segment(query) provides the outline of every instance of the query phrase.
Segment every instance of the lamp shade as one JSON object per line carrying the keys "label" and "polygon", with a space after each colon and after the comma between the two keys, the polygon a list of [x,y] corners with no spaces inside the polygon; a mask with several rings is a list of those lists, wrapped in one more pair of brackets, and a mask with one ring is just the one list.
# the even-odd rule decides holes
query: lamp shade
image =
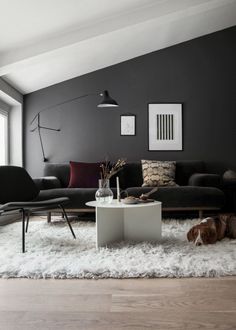
{"label": "lamp shade", "polygon": [[104,91],[104,92],[99,95],[103,96],[103,99],[101,103],[96,106],[100,108],[109,107],[117,107],[119,106],[117,102],[113,99],[110,96],[107,90]]}

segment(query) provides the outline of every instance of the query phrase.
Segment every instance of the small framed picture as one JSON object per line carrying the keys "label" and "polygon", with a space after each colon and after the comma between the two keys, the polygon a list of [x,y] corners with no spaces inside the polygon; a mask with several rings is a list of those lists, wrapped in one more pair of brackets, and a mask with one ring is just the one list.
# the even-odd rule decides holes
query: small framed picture
{"label": "small framed picture", "polygon": [[182,103],[149,103],[148,106],[148,135],[149,151],[164,150],[183,150],[182,135]]}
{"label": "small framed picture", "polygon": [[120,132],[121,136],[135,136],[136,134],[136,115],[132,114],[124,114],[120,116]]}

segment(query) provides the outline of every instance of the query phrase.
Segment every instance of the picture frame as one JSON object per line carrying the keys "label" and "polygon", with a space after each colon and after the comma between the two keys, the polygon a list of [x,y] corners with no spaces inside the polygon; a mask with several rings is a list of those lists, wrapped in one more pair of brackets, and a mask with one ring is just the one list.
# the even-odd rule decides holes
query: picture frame
{"label": "picture frame", "polygon": [[183,103],[148,103],[148,151],[183,151],[183,143],[182,120],[182,113]]}
{"label": "picture frame", "polygon": [[136,115],[132,114],[124,114],[120,115],[120,135],[123,136],[135,136],[136,134]]}

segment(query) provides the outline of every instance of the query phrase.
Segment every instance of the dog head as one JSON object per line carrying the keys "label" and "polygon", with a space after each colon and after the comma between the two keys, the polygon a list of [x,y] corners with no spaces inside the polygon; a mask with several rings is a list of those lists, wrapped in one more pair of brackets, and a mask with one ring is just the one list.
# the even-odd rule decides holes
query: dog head
{"label": "dog head", "polygon": [[208,218],[204,219],[198,224],[192,227],[187,234],[187,237],[188,241],[192,242],[197,246],[205,244],[214,244],[217,240],[217,232],[213,218]]}

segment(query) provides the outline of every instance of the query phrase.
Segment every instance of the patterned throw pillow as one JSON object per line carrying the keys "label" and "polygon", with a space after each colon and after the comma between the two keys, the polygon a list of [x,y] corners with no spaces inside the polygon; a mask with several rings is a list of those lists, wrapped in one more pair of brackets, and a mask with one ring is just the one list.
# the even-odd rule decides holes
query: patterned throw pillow
{"label": "patterned throw pillow", "polygon": [[174,161],[166,161],[146,160],[141,160],[142,165],[143,181],[143,186],[153,187],[158,186],[176,186],[175,180],[175,176],[176,162]]}

